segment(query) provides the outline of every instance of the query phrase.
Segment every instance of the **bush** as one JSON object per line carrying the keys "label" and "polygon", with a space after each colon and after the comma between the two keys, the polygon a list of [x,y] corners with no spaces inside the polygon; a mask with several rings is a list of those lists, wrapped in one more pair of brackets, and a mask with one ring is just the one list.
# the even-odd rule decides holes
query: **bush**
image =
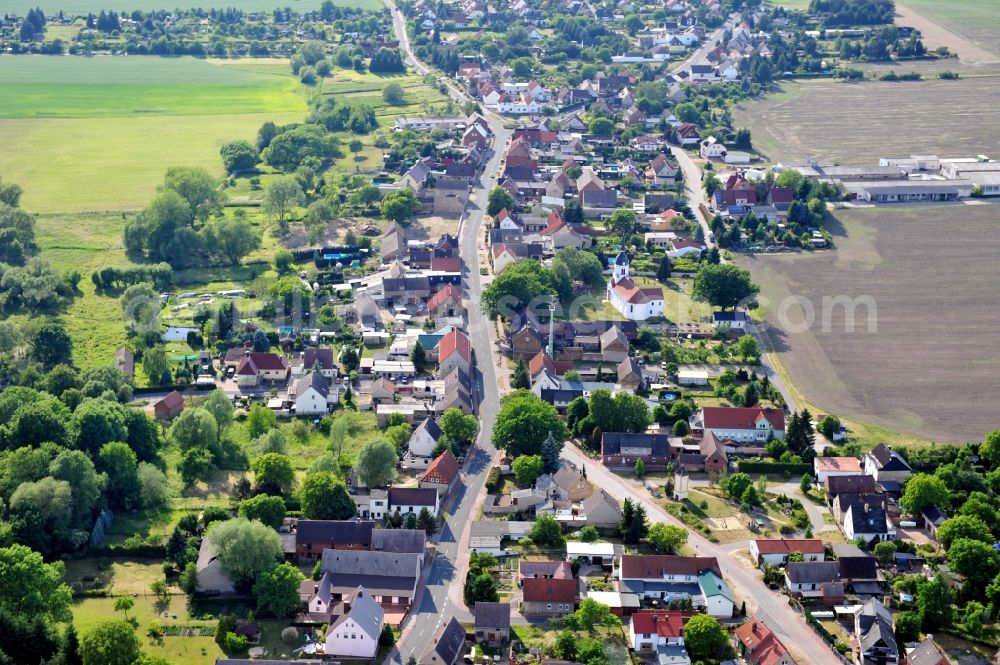
{"label": "bush", "polygon": [[246,636],[236,634],[236,633],[229,632],[225,635],[223,647],[224,650],[229,653],[240,652],[246,649],[248,645],[248,640]]}
{"label": "bush", "polygon": [[282,630],[281,635],[281,640],[287,644],[295,644],[298,640],[298,632],[296,628],[290,626]]}

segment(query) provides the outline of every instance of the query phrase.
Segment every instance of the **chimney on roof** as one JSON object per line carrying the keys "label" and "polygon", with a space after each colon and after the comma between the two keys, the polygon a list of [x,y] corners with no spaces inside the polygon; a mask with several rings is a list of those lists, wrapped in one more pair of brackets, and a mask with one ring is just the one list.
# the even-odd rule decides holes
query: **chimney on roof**
{"label": "chimney on roof", "polygon": [[314,594],[318,594],[319,589],[319,585],[318,584],[314,584]]}
{"label": "chimney on roof", "polygon": [[658,623],[658,619],[660,617],[654,611],[652,618],[654,625]]}

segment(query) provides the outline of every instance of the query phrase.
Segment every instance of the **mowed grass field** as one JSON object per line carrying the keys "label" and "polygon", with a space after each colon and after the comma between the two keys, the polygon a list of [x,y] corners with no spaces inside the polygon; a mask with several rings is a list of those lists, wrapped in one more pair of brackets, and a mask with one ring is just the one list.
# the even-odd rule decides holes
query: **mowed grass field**
{"label": "mowed grass field", "polygon": [[[324,0],[242,0],[238,3],[224,0],[10,0],[4,4],[4,11],[24,16],[28,10],[37,6],[42,8],[47,15],[56,14],[61,10],[70,15],[85,15],[90,12],[97,14],[101,10],[131,11],[136,10],[146,11],[201,8],[206,9],[237,6],[244,11],[251,12],[270,11],[277,8],[290,7],[293,11],[300,12],[318,10]],[[335,5],[343,7],[356,7],[362,9],[379,9],[385,7],[381,0],[332,0]]]}
{"label": "mowed grass field", "polygon": [[[1000,323],[1000,307],[991,287],[1000,277],[1000,266],[994,251],[1000,242],[999,207],[993,204],[908,207],[886,207],[839,210],[827,223],[838,247],[834,252],[746,257],[737,258],[761,286],[765,317],[779,362],[806,399],[823,411],[867,422],[891,431],[943,442],[978,441],[996,426],[996,395],[1000,393],[1000,351],[994,340]],[[830,315],[824,315],[824,298],[870,298],[876,329],[870,332],[867,307],[856,307],[854,332],[849,331],[844,307],[827,305]],[[781,305],[790,295],[805,299],[814,310],[814,323],[804,332],[802,304]]]}
{"label": "mowed grass field", "polygon": [[307,107],[299,84],[283,61],[215,61],[145,57],[79,57],[11,56],[0,61],[0,175],[24,186],[23,207],[40,212],[122,211],[139,209],[150,200],[167,167],[175,165],[200,166],[221,177],[222,166],[218,151],[223,143],[239,138],[252,139],[263,121],[290,122],[303,119]]}
{"label": "mowed grass field", "polygon": [[1000,155],[1000,115],[994,111],[1000,104],[1000,69],[947,82],[936,78],[915,82],[878,82],[850,83],[828,80],[781,82],[782,90],[761,100],[745,103],[734,111],[734,126],[750,128],[754,145],[774,162],[803,164],[808,154],[820,161],[851,165],[876,165],[879,157],[895,157],[913,154],[936,154],[943,156]]}

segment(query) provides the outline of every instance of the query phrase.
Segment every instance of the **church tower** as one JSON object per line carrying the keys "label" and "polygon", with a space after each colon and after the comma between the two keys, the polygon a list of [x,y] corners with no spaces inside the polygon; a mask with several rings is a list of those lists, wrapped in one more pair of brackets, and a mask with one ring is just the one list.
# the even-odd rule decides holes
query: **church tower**
{"label": "church tower", "polygon": [[623,249],[617,256],[614,263],[612,282],[615,283],[619,282],[621,279],[629,277],[630,260],[626,252]]}
{"label": "church tower", "polygon": [[679,464],[675,469],[673,480],[673,499],[676,501],[683,501],[687,499],[688,493],[688,484],[689,478],[687,469],[683,464]]}

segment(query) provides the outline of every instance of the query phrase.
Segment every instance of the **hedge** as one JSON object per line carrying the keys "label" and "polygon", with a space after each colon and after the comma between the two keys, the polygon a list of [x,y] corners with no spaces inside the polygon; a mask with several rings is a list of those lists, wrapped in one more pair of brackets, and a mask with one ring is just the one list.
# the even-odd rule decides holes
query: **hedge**
{"label": "hedge", "polygon": [[750,474],[781,474],[800,475],[804,473],[811,473],[813,469],[812,465],[807,463],[787,463],[760,461],[738,461],[738,471]]}

